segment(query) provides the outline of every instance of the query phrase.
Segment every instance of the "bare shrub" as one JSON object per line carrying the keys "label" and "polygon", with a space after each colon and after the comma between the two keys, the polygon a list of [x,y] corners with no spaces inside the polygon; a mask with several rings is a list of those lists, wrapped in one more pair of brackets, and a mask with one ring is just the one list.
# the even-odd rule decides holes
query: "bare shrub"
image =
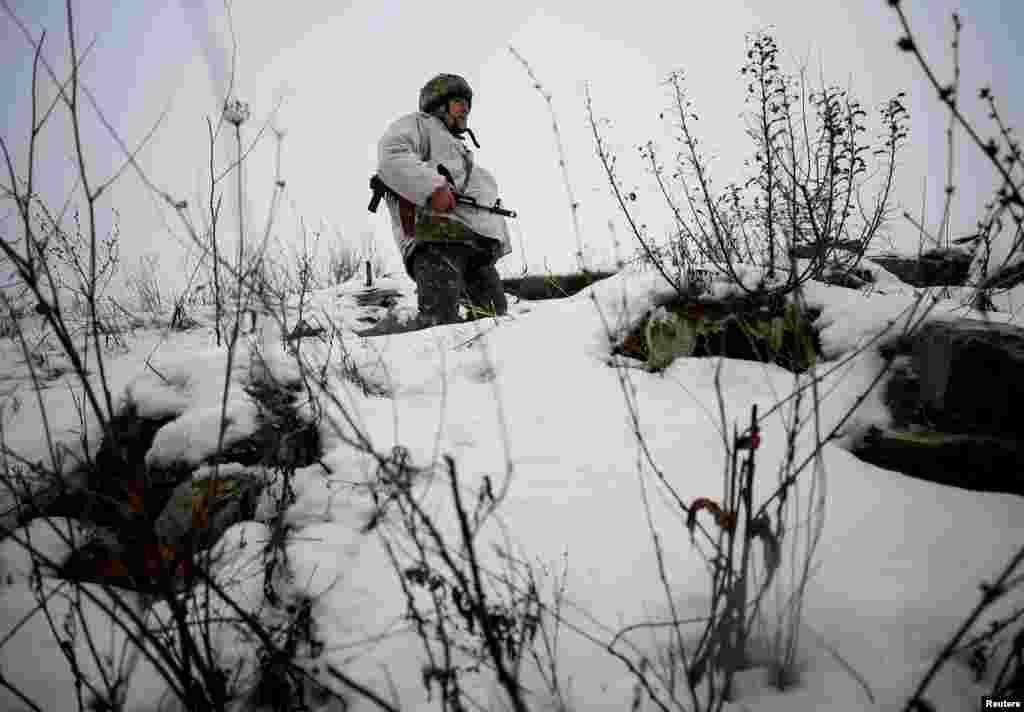
{"label": "bare shrub", "polygon": [[[732,677],[747,666],[768,664],[779,688],[794,686],[800,677],[799,647],[803,594],[814,566],[825,513],[822,448],[840,432],[859,405],[885,377],[889,366],[882,368],[853,405],[828,432],[821,423],[821,379],[875,344],[871,341],[833,366],[794,376],[793,392],[762,413],[754,406],[744,428],[737,427],[725,409],[720,362],[716,374],[719,431],[726,464],[722,498],[684,496],[654,459],[641,430],[635,387],[623,359],[613,360],[644,464],[685,517],[692,540],[706,561],[712,591],[707,614],[685,619],[677,607],[660,532],[655,530],[643,472],[637,472],[669,619],[642,622],[622,629],[605,646],[636,678],[634,710],[647,699],[658,709],[719,710],[732,698]],[[761,156],[759,174],[744,186],[731,185],[721,194],[712,193],[706,165],[688,125],[694,115],[677,72],[669,77],[684,150],[676,173],[692,218],[685,220],[667,185],[651,143],[642,148],[678,226],[666,247],[652,244],[628,207],[636,197],[623,189],[594,114],[588,88],[585,102],[595,143],[616,200],[639,244],[640,260],[658,270],[683,299],[697,296],[714,273],[725,274],[734,285],[744,286],[735,268],[743,262],[763,268],[766,276],[788,262],[785,283],[762,281],[754,295],[770,292],[805,310],[801,284],[835,261],[840,226],[850,217],[848,206],[861,187],[864,145],[857,140],[862,110],[838,88],[823,88],[812,100],[820,125],[818,134],[800,133],[795,128],[790,80],[778,73],[774,43],[763,35],[753,35],[743,72],[756,80],[749,92],[761,121],[750,129]],[[895,155],[904,138],[903,109],[896,97],[882,111],[888,172],[873,211],[867,214],[853,256],[858,260],[885,217]],[[776,486],[754,500],[755,463],[764,421],[770,416],[783,418],[786,449]],[[640,653],[628,641],[638,630],[656,636],[660,642],[656,659]],[[769,595],[783,600],[782,613],[776,621],[767,621],[764,606]],[[808,246],[810,267],[798,272],[795,251]],[[517,55],[550,108],[552,100],[524,60]],[[744,191],[754,184],[762,202],[744,204]],[[595,296],[591,295],[611,343],[614,334]],[[791,577],[776,576],[788,551]],[[766,622],[772,630],[767,647],[761,631]],[[811,496],[795,497],[797,484]]]}
{"label": "bare shrub", "polygon": [[159,281],[159,255],[152,253],[140,257],[136,271],[127,278],[126,282],[129,289],[135,298],[140,310],[156,314],[163,313],[164,306],[162,292]]}
{"label": "bare shrub", "polygon": [[328,269],[333,284],[338,285],[347,281],[358,274],[361,264],[361,256],[358,250],[342,241],[340,233],[336,233],[338,240],[328,246]]}
{"label": "bare shrub", "polygon": [[[803,68],[795,75],[779,68],[778,47],[770,33],[749,34],[746,61],[739,73],[748,84],[746,121],[756,151],[747,165],[755,168],[755,175],[714,190],[707,158],[693,129],[698,117],[681,71],[671,72],[666,82],[672,94],[671,114],[683,149],[669,175],[651,140],[639,147],[676,223],[673,273],[670,277],[664,257],[632,216],[630,204],[636,196],[622,189],[592,109],[588,90],[587,105],[596,146],[618,204],[640,244],[641,253],[682,294],[689,269],[709,265],[749,291],[738,276],[736,265],[743,263],[765,268],[766,281],[773,282],[778,267],[790,266],[797,256],[807,261],[801,270],[790,269],[784,284],[771,286],[772,292],[790,292],[802,281],[820,277],[825,269],[854,270],[891,211],[889,200],[898,154],[907,136],[906,111],[898,94],[879,108],[881,128],[876,144],[865,138],[867,113],[860,102],[839,86],[812,87]],[[880,184],[869,202],[863,199],[874,174],[880,175]],[[868,155],[879,159],[881,171],[869,172]]]}
{"label": "bare shrub", "polygon": [[386,268],[386,259],[378,250],[372,234],[363,235],[363,244],[358,247],[345,239],[340,230],[335,229],[335,240],[329,243],[327,247],[328,252],[327,267],[330,283],[336,286],[362,274],[365,267],[366,261],[370,263],[372,275],[382,276]]}
{"label": "bare shrub", "polygon": [[[137,451],[138,413],[123,404],[114,406],[102,348],[133,325],[130,313],[102,294],[117,268],[117,229],[105,240],[97,235],[96,202],[128,167],[177,211],[206,258],[210,254],[184,214],[188,204],[156,189],[134,158],[146,143],[131,152],[113,129],[77,70],[89,49],[76,46],[74,6],[66,3],[71,66],[69,78],[59,77],[44,54],[44,38],[37,41],[6,2],[2,9],[33,50],[32,99],[42,95],[37,85],[45,76],[58,90],[51,107],[33,105],[26,171],[16,169],[8,142],[0,137],[0,147],[10,180],[4,187],[16,207],[23,234],[19,242],[0,241],[5,262],[13,266],[48,334],[69,361],[75,382],[81,441],[73,451],[52,434],[50,417],[40,400],[42,434],[51,462],[28,460],[9,446],[0,419],[0,484],[18,498],[13,515],[30,518],[54,501],[96,500],[104,505],[93,509],[115,517],[123,510],[97,489],[94,484],[148,470]],[[117,586],[102,588],[69,577],[57,585],[68,594],[58,600],[41,581],[41,570],[61,570],[61,566],[30,540],[17,541],[31,554],[33,569],[30,588],[37,609],[73,676],[78,709],[122,710],[132,673],[143,660],[184,709],[227,710],[251,693],[250,680],[236,677],[242,668],[225,668],[223,627],[233,628],[262,662],[256,676],[286,674],[309,681],[310,677],[295,661],[315,640],[308,630],[308,604],[281,596],[264,612],[245,609],[232,587],[216,577],[210,548],[197,560],[190,546],[174,551],[136,531],[139,546],[148,545],[143,575],[117,560],[106,561],[109,574],[149,582],[144,595],[130,595]],[[74,158],[85,206],[74,214],[74,230],[66,232],[32,182],[40,150],[36,139],[57,108],[64,108],[77,138],[85,99],[123,151],[124,166],[105,182],[96,182],[89,170],[81,142],[75,141]],[[242,263],[244,243],[240,238],[238,260],[233,267],[214,259],[215,270],[224,269],[236,282],[236,314],[253,283],[251,265]],[[36,389],[45,378],[17,318],[12,326]],[[226,405],[233,351],[238,341],[237,317],[231,333],[216,452],[223,455]],[[72,319],[76,312],[87,320],[82,331],[95,349],[96,379],[75,339],[81,333]],[[39,708],[18,686],[22,681],[2,678],[0,684],[28,708]],[[268,464],[286,474],[300,463],[269,459]],[[152,305],[157,301],[150,274],[140,284]],[[201,499],[192,517],[209,516],[209,499]],[[7,314],[16,315],[21,307],[0,293]],[[223,175],[227,175],[244,160],[237,130],[238,160]],[[217,464],[207,492],[219,491]],[[137,506],[138,491],[129,494],[128,511]],[[270,528],[280,540],[288,530]],[[278,562],[277,572],[287,572],[287,562]],[[219,177],[211,174],[211,195]],[[325,686],[310,682],[322,694]]]}

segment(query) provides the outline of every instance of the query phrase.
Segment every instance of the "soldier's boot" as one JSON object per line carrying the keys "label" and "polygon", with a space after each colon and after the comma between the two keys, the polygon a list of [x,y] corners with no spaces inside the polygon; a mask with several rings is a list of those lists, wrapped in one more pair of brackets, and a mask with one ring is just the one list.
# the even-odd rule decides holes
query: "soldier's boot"
{"label": "soldier's boot", "polygon": [[419,317],[418,322],[421,327],[425,328],[442,324],[455,323],[459,321],[458,302],[459,296],[465,289],[458,256],[447,253],[431,244],[419,247],[412,259],[413,277],[417,284]]}
{"label": "soldier's boot", "polygon": [[507,313],[507,300],[499,274],[493,263],[468,269],[465,278],[468,299],[471,305],[470,310],[471,318],[502,316]]}

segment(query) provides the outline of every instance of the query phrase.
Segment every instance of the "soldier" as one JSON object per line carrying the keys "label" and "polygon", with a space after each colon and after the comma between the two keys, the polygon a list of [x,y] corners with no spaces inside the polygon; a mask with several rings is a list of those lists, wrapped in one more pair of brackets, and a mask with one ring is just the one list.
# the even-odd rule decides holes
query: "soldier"
{"label": "soldier", "polygon": [[378,145],[378,175],[398,196],[389,195],[387,202],[394,235],[406,269],[417,285],[420,325],[429,326],[459,322],[459,301],[467,305],[470,319],[486,315],[504,315],[508,308],[495,263],[512,250],[505,217],[456,202],[446,177],[438,173],[438,165],[447,169],[457,192],[475,199],[483,206],[497,202],[497,183],[489,172],[474,163],[472,152],[464,143],[467,132],[479,149],[475,136],[467,126],[473,94],[467,82],[457,75],[441,74],[428,81],[420,92],[419,111],[397,119],[387,130]]}

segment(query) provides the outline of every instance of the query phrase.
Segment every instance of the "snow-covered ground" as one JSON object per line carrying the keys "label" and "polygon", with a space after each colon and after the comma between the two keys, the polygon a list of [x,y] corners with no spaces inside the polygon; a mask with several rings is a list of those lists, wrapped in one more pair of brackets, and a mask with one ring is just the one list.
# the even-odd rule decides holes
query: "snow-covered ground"
{"label": "snow-covered ground", "polygon": [[[373,459],[347,445],[357,429],[382,454],[401,444],[418,466],[452,455],[465,490],[475,493],[485,475],[508,494],[479,545],[485,564],[500,566],[491,544],[566,578],[557,664],[570,710],[624,710],[634,697],[635,679],[604,647],[622,627],[669,616],[642,494],[647,493],[677,614],[683,619],[706,614],[710,585],[705,562],[690,542],[683,516],[664,493],[637,442],[611,346],[657,302],[671,293],[656,271],[629,271],[603,281],[569,299],[513,304],[507,317],[368,339],[344,332],[345,362],[389,395],[368,395],[341,374],[342,356],[315,338],[304,339],[301,354],[313,366],[328,363],[326,388],[318,396],[325,447],[322,463],[297,472],[296,501],[287,513],[296,533],[289,550],[297,587],[317,598],[314,613],[328,661],[406,710],[440,708],[423,690],[421,644],[404,619],[405,600],[378,532],[361,534],[374,505],[357,485],[373,475]],[[843,449],[869,424],[885,424],[887,412],[876,394],[866,399],[822,457],[826,510],[816,569],[805,596],[797,686],[782,692],[758,682],[759,670],[745,672],[734,709],[777,711],[900,709],[943,644],[978,600],[980,582],[992,579],[1022,542],[1024,501],[1017,496],[970,492],[916,480],[863,463]],[[796,376],[775,366],[734,360],[681,358],[660,375],[633,368],[625,370],[650,458],[683,498],[722,497],[724,460],[715,383],[718,368],[728,428],[746,423],[753,403],[764,413],[795,388]],[[129,351],[108,357],[111,391],[118,402],[130,395],[145,416],[176,415],[157,436],[148,461],[199,460],[214,449],[226,360],[207,327],[165,337],[149,329],[129,338]],[[853,357],[857,346],[906,316],[916,293],[892,280],[870,294],[812,284],[806,299],[823,310],[819,323],[827,361],[820,364],[823,431],[837,424],[884,363],[871,348]],[[66,663],[41,614],[22,622],[34,602],[15,555],[2,561],[14,581],[0,592],[0,671],[50,710],[75,709],[75,692]],[[266,320],[250,342],[260,348],[261,363],[240,347],[232,371],[229,438],[243,438],[253,427],[255,408],[240,387],[263,362],[279,379],[294,380],[297,370],[278,329]],[[4,411],[6,442],[32,460],[47,459],[38,407],[15,353],[3,343],[4,388],[19,385],[20,409]],[[938,710],[975,710],[985,690],[962,659],[947,664],[927,694]],[[784,407],[764,419],[755,500],[772,491],[784,449]],[[362,328],[357,282],[314,294],[313,315],[348,329]],[[54,438],[73,440],[79,421],[71,392],[57,381],[40,393]],[[163,687],[143,661],[130,688],[127,709],[153,710]],[[403,278],[376,283],[403,293],[396,312],[408,316],[415,311],[415,285]],[[228,550],[244,536],[260,537],[260,524],[248,523],[234,528],[220,545]],[[538,709],[555,709],[536,674],[523,677],[538,693],[527,700]],[[633,635],[631,654],[657,656],[654,636]],[[957,303],[940,301],[933,305],[932,319],[965,314]],[[446,488],[424,485],[424,495],[440,514]],[[475,693],[486,707],[495,693],[482,681]],[[0,689],[0,708],[19,709],[13,697]],[[791,570],[784,558],[778,594],[783,595]],[[1015,601],[1005,600],[990,615],[1006,612]],[[104,616],[93,609],[92,618],[102,629]]]}

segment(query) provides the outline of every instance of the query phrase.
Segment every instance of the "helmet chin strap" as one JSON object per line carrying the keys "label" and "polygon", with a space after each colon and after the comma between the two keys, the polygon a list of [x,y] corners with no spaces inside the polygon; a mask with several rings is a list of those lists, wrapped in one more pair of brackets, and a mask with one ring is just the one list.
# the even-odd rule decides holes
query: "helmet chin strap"
{"label": "helmet chin strap", "polygon": [[[480,146],[472,130],[467,127],[466,129],[449,128],[449,131],[454,135],[462,140],[465,140],[462,134],[469,134],[470,137],[475,147],[480,149]],[[434,114],[443,121],[442,122],[448,128],[448,121],[445,117],[451,118],[446,109],[441,109]]]}
{"label": "helmet chin strap", "polygon": [[452,132],[456,135],[461,138],[461,133],[468,133],[472,141],[476,148],[481,148],[472,130],[467,127],[466,129],[456,130]]}

